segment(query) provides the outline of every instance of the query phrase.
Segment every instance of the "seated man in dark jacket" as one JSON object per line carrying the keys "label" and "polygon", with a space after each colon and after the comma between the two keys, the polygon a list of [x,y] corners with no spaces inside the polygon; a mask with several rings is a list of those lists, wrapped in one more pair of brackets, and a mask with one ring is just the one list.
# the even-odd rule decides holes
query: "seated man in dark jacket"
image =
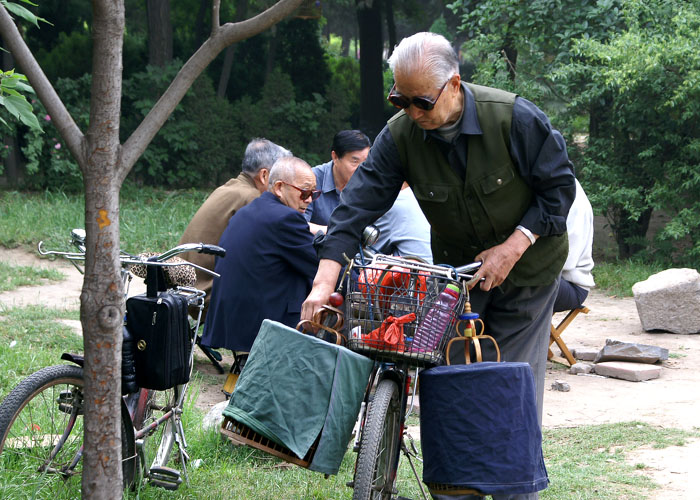
{"label": "seated man in dark jacket", "polygon": [[240,352],[249,352],[263,319],[271,319],[293,327],[299,322],[302,302],[309,292],[318,263],[317,255],[312,245],[313,238],[303,214],[310,202],[318,196],[315,177],[309,165],[298,157],[282,157],[271,168],[267,192],[236,212],[223,233],[218,244],[227,250],[226,258],[216,258],[215,270],[221,277],[214,279],[208,315],[201,344],[215,348],[224,348]]}

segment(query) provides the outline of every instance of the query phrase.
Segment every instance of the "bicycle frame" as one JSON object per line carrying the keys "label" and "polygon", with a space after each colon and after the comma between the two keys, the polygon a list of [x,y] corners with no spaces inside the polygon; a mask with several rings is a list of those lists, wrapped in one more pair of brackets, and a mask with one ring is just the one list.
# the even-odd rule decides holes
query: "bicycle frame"
{"label": "bicycle frame", "polygon": [[[185,451],[187,445],[181,420],[186,394],[187,383],[164,391],[155,391],[141,388],[137,392],[124,395],[121,401],[122,421],[126,422],[127,439],[135,445],[135,455],[122,457],[124,461],[132,460],[138,457],[141,465],[141,476],[160,486],[174,490],[181,481],[178,472],[163,466],[170,455],[173,443],[178,445],[183,473],[188,480],[185,464],[189,457]],[[200,243],[179,245],[148,261],[120,250],[121,274],[124,286],[124,298],[127,297],[132,275],[129,271],[131,265],[140,265],[164,267],[187,265],[203,270],[214,276],[218,274],[200,266],[189,263],[165,262],[170,258],[185,252],[201,252],[224,256],[226,251],[216,245],[205,245]],[[73,430],[78,417],[83,411],[82,405],[70,401],[71,414],[62,434],[39,470],[43,472],[58,473],[66,477],[76,474],[75,469],[83,455],[83,445],[81,445],[70,462],[59,470],[49,466],[60,451]],[[42,242],[38,243],[38,252],[42,255],[66,258],[84,275],[84,268],[79,264],[86,258],[85,231],[81,229],[73,229],[71,233],[71,243],[78,250],[74,252],[45,250]],[[191,372],[193,366],[194,348],[201,319],[205,292],[186,286],[175,286],[172,291],[186,296],[190,305],[197,306],[199,310],[190,327],[191,336],[190,341],[189,368]],[[165,426],[163,441],[159,445],[152,463],[148,459],[145,440],[161,426]],[[151,400],[153,394],[173,392],[173,399],[161,406],[154,406]],[[83,356],[64,353],[61,358],[83,368]],[[163,413],[152,421],[144,422],[153,410]]]}
{"label": "bicycle frame", "polygon": [[[354,488],[354,499],[378,498],[387,499],[398,493],[394,488],[401,453],[406,454],[424,500],[428,497],[411,458],[420,459],[411,441],[411,451],[405,443],[406,429],[405,421],[413,407],[407,404],[410,396],[415,397],[418,368],[439,364],[442,357],[435,353],[444,349],[447,341],[441,340],[436,345],[437,351],[429,355],[423,351],[423,345],[413,346],[407,338],[404,344],[404,325],[397,345],[387,344],[371,335],[382,330],[386,324],[407,318],[406,335],[414,335],[418,331],[414,325],[426,314],[426,309],[437,307],[437,292],[445,287],[445,283],[461,281],[462,296],[454,306],[461,310],[462,301],[468,293],[466,285],[475,279],[470,273],[479,268],[480,262],[457,268],[437,266],[414,260],[378,254],[370,255],[364,252],[360,259],[349,263],[340,288],[346,285],[347,329],[357,329],[356,340],[349,336],[348,347],[375,360],[376,366],[370,378],[358,419],[359,427],[354,440],[354,450],[358,452],[353,481],[348,484]],[[355,279],[350,278],[353,266],[359,266],[359,275]],[[381,385],[385,386],[379,403],[375,401]],[[366,428],[370,426],[368,444],[364,445]],[[446,338],[449,334],[446,330],[437,332]],[[411,311],[415,313],[412,321],[406,314]],[[379,409],[373,412],[372,404],[379,404]],[[455,314],[449,324],[457,320]],[[382,436],[377,443],[377,433]]]}

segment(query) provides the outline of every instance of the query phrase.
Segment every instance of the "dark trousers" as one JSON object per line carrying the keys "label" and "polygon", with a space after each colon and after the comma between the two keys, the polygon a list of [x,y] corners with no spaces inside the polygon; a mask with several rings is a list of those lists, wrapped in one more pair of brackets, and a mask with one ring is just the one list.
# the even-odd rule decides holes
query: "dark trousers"
{"label": "dark trousers", "polygon": [[553,311],[558,312],[569,311],[581,307],[588,294],[587,290],[576,285],[560,277],[559,280],[559,288],[554,305]]}
{"label": "dark trousers", "polygon": [[[536,391],[538,419],[541,427],[542,417],[544,387],[549,335],[554,302],[559,284],[557,279],[551,285],[536,287],[516,287],[507,281],[497,288],[485,293],[477,286],[470,293],[471,311],[479,313],[485,324],[485,333],[495,338],[500,348],[502,361],[529,363],[533,371]],[[537,492],[531,494],[495,496],[492,500],[535,500],[539,497]],[[475,500],[481,498],[473,495],[457,496],[433,495],[434,500]]]}

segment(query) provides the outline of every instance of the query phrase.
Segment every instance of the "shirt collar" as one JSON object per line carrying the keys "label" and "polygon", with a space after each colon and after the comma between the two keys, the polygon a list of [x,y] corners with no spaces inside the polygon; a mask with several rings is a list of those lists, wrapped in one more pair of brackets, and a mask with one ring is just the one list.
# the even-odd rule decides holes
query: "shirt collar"
{"label": "shirt collar", "polygon": [[334,181],[333,172],[333,159],[322,166],[323,170],[323,176],[321,189],[323,193],[328,193],[332,191],[336,191],[336,186]]}
{"label": "shirt collar", "polygon": [[[461,85],[463,93],[463,110],[460,130],[460,134],[473,135],[483,135],[483,132],[480,126],[476,110],[475,100],[473,94],[470,89],[466,86],[465,82],[461,82]],[[424,139],[428,136],[432,136],[437,138],[441,138],[438,132],[432,130],[428,131],[424,130]]]}
{"label": "shirt collar", "polygon": [[256,188],[257,190],[257,187],[253,178],[249,173],[243,171],[239,174],[238,178],[245,182],[251,186]]}

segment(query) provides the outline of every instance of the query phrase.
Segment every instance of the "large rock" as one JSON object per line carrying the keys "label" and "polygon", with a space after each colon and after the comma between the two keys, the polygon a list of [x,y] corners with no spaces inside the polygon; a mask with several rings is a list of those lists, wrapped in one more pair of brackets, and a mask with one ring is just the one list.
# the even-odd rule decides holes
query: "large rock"
{"label": "large rock", "polygon": [[667,360],[669,353],[668,349],[656,346],[634,343],[623,342],[611,339],[606,339],[606,345],[598,353],[594,361],[596,363],[611,361],[625,361],[652,364],[661,361]]}
{"label": "large rock", "polygon": [[632,289],[642,326],[647,331],[658,330],[681,334],[700,333],[700,275],[695,269],[669,269],[651,276],[646,280],[633,285]]}
{"label": "large rock", "polygon": [[229,402],[227,401],[223,401],[213,406],[204,418],[202,422],[202,429],[216,429],[221,426],[223,419],[223,411],[227,406]]}

